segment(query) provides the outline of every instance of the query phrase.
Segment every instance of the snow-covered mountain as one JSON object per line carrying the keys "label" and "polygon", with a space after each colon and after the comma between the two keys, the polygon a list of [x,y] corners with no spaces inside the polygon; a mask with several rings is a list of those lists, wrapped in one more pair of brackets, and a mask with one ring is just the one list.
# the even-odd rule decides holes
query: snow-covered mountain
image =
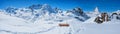
{"label": "snow-covered mountain", "polygon": [[[62,10],[59,10],[59,9],[54,9],[54,8],[52,8],[51,6],[48,5],[48,4],[43,4],[43,5],[38,4],[38,5],[33,5],[26,8],[13,8],[13,7],[9,7],[4,10],[5,14],[10,15],[10,16],[14,16],[20,18],[33,22],[35,22],[35,21],[40,19],[40,17],[42,17],[45,16],[47,13],[48,15],[54,15],[53,17],[54,17],[58,15],[55,15],[55,14],[58,14],[63,16],[64,15],[65,16],[66,15],[66,16],[71,16],[81,21],[84,21],[90,17],[85,14],[85,13],[81,13],[79,12],[81,9],[78,8],[75,8],[75,10],[72,10],[72,12],[68,12],[68,13],[63,12]],[[66,15],[66,14],[69,14],[69,15]],[[70,15],[69,13],[71,13]],[[83,12],[83,11],[82,11]],[[59,16],[58,16],[59,17]]]}
{"label": "snow-covered mountain", "polygon": [[[24,8],[19,8],[9,7],[3,10],[1,8],[0,13],[0,34],[114,34],[112,33],[117,34],[119,34],[120,32],[119,33],[120,29],[119,30],[120,22],[119,24],[120,20],[120,10],[116,11],[112,13],[108,13],[108,15],[110,19],[110,21],[103,22],[102,24],[96,24],[96,22],[94,22],[95,18],[101,15],[101,12],[100,14],[99,10],[97,6],[93,12],[91,12],[87,13],[82,10],[82,9],[78,7],[67,11],[60,10],[59,8],[55,8],[55,9],[50,6],[47,4],[42,4],[44,5],[39,4],[38,5],[34,5]],[[62,27],[58,25],[62,23],[65,24],[69,24],[69,26],[67,27]]]}
{"label": "snow-covered mountain", "polygon": [[101,14],[97,6],[92,12],[86,12],[86,14],[90,17],[95,17]]}
{"label": "snow-covered mountain", "polygon": [[100,13],[98,7],[96,7],[94,11],[94,14],[99,14]]}
{"label": "snow-covered mountain", "polygon": [[81,21],[84,21],[90,18],[86,13],[84,13],[82,9],[78,7],[76,8],[75,8],[72,10],[66,11],[68,12],[64,15],[67,15],[71,17],[73,17]]}
{"label": "snow-covered mountain", "polygon": [[46,4],[42,5],[38,4],[39,5],[33,5],[26,8],[17,8],[9,7],[5,9],[5,14],[12,16],[13,16],[25,19],[25,20],[29,20],[34,21],[41,16],[46,14],[49,13],[47,14],[55,13],[54,9],[50,7],[50,6]]}

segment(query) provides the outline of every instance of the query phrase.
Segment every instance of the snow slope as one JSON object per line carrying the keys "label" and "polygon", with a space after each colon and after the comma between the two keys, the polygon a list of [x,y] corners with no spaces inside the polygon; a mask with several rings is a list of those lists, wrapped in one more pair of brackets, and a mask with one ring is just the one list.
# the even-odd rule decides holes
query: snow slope
{"label": "snow slope", "polygon": [[[68,33],[73,33],[73,34],[76,33],[76,31],[80,30],[80,27],[81,25],[79,25],[79,24],[81,21],[78,21],[77,19],[71,17],[64,16],[64,18],[63,17],[60,17],[60,18],[63,18],[63,19],[60,20],[64,20],[61,22],[61,21],[56,21],[57,19],[52,19],[52,20],[46,21],[46,18],[43,19],[40,19],[40,21],[39,20],[34,23],[30,23],[25,21],[26,21],[20,18],[14,17],[8,15],[5,15],[5,14],[0,14],[1,17],[0,17],[0,34],[4,34],[5,33],[5,34],[8,33],[8,34],[47,34],[47,33],[51,33],[51,32],[57,32],[52,34],[60,34],[61,33],[61,34],[64,34],[64,33],[68,34]],[[58,26],[59,23],[67,23],[70,24],[70,27],[60,27]],[[65,29],[67,32],[65,32]],[[64,18],[66,18],[65,20]],[[71,20],[69,20],[70,18]],[[53,21],[52,21],[53,20]],[[78,25],[77,25],[78,24]]]}
{"label": "snow slope", "polygon": [[[53,27],[54,25],[47,24],[43,25],[41,24],[43,23],[38,24],[37,22],[37,24],[33,23],[29,23],[25,22],[25,20],[14,17],[13,17],[6,15],[0,14],[1,18],[0,16],[0,32],[4,31],[2,32],[13,33],[17,33],[22,32],[20,33],[24,32],[22,33],[27,32],[29,33],[30,31],[30,33],[35,32],[41,31],[39,32],[46,31],[48,29]],[[47,27],[46,28],[46,26],[47,26]],[[2,33],[1,32],[1,34],[2,34]]]}
{"label": "snow slope", "polygon": [[86,27],[84,29],[84,31],[81,31],[78,33],[83,34],[120,34],[120,26],[119,28],[120,24],[93,24],[87,23],[82,25],[85,25],[82,27]]}
{"label": "snow slope", "polygon": [[[119,24],[120,20],[114,20],[107,22],[105,22],[101,24],[97,24],[94,22],[92,21],[96,18],[94,17],[93,17],[89,19],[84,22],[82,22],[72,17],[65,16],[61,16],[61,18],[59,15],[60,20],[64,20],[62,21],[60,21],[59,20],[57,16],[57,19],[56,18],[52,18],[52,20],[47,20],[45,19],[49,19],[53,16],[49,16],[49,18],[45,18],[47,17],[45,15],[43,19],[40,19],[34,23],[29,23],[25,21],[25,20],[20,18],[14,17],[8,15],[2,14],[0,14],[1,18],[0,16],[0,34],[119,34],[120,32],[119,28],[120,29],[119,25],[120,27],[120,22]],[[59,27],[58,24],[61,23],[67,23],[71,25],[68,27]],[[65,17],[67,19],[64,19]],[[63,19],[61,19],[62,17]],[[57,21],[55,20],[57,20],[59,21]]]}

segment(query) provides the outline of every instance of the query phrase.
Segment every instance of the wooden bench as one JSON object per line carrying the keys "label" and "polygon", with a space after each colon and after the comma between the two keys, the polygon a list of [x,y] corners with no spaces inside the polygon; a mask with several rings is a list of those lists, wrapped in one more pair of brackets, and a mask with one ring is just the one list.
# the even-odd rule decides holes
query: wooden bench
{"label": "wooden bench", "polygon": [[69,27],[69,24],[64,23],[60,23],[59,26],[62,27]]}

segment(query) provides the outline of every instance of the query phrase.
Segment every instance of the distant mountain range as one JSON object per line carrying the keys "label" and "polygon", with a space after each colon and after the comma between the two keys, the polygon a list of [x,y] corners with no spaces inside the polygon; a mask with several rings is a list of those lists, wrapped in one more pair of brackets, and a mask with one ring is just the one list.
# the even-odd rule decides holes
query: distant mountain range
{"label": "distant mountain range", "polygon": [[[38,4],[36,5],[32,5],[28,7],[24,8],[19,8],[9,7],[3,10],[0,11],[3,12],[7,15],[13,16],[24,19],[28,21],[35,22],[37,20],[42,19],[42,17],[47,15],[46,19],[47,18],[52,16],[50,15],[54,15],[51,17],[58,18],[60,16],[65,16],[72,17],[81,21],[84,21],[92,17],[93,17],[97,16],[101,14],[99,11],[98,7],[95,8],[94,12],[87,12],[85,13],[82,9],[78,7],[67,11],[60,10],[59,8],[53,8],[47,4],[42,4],[44,5]],[[117,13],[119,13],[120,12],[118,9]],[[49,16],[48,17],[48,15],[49,15]]]}

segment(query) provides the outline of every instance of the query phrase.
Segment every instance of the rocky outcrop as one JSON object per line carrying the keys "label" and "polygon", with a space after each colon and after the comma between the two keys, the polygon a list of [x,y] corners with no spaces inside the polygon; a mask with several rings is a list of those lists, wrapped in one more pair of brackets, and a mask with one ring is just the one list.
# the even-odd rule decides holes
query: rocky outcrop
{"label": "rocky outcrop", "polygon": [[100,18],[100,16],[96,17],[94,21],[97,23],[102,23],[106,21],[110,21],[109,17],[107,13],[103,13],[102,13]]}
{"label": "rocky outcrop", "polygon": [[116,19],[120,20],[120,13],[112,13],[111,18],[112,19]]}
{"label": "rocky outcrop", "polygon": [[101,16],[100,18],[99,16],[95,18],[94,22],[99,23],[103,23],[103,21],[99,19],[101,19]]}

